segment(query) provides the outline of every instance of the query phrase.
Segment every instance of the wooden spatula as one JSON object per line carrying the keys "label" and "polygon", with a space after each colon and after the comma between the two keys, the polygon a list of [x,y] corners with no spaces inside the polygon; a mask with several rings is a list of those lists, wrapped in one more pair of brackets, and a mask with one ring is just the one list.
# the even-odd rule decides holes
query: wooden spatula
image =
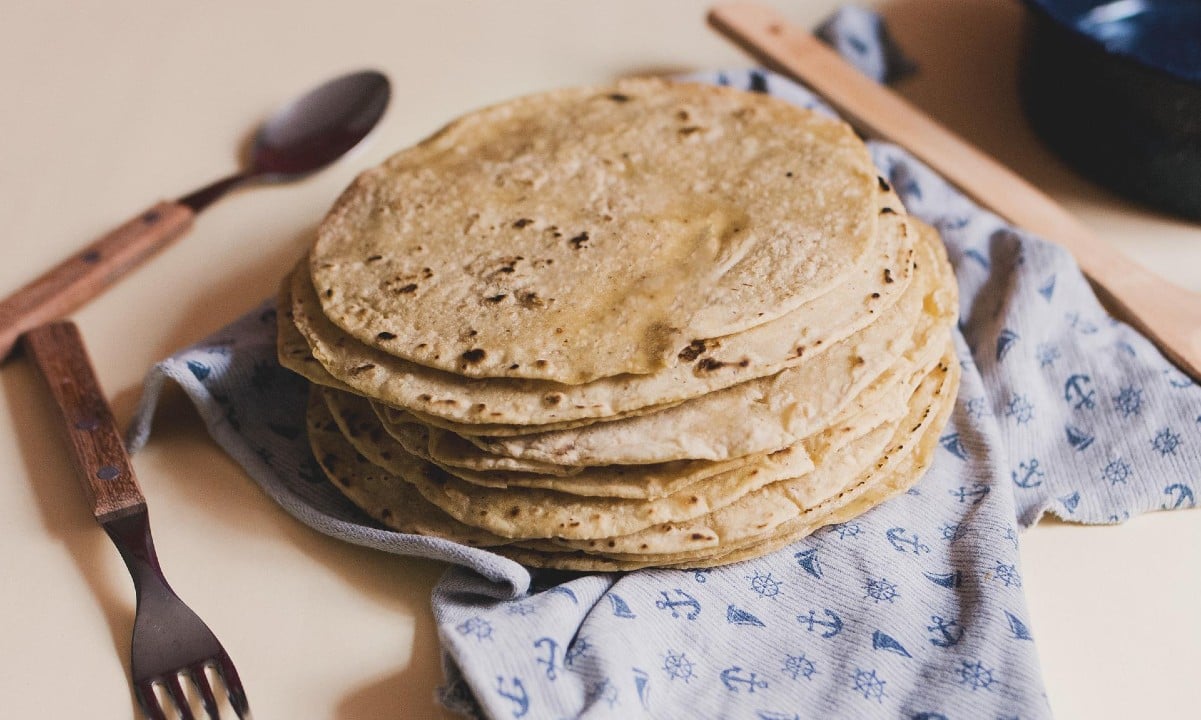
{"label": "wooden spatula", "polygon": [[717,5],[709,12],[709,24],[767,66],[797,79],[828,101],[848,121],[866,134],[900,144],[975,200],[1013,224],[1062,245],[1072,253],[1110,311],[1142,332],[1188,375],[1201,383],[1201,295],[1174,285],[1132,261],[1098,237],[1057,203],[1007,168],[947,130],[892,91],[866,77],[804,29],[789,24],[776,10],[750,2]]}

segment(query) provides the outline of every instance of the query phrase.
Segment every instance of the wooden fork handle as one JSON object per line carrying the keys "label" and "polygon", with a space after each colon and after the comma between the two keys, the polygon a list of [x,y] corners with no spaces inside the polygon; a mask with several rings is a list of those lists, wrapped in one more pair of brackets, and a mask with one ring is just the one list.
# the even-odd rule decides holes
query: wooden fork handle
{"label": "wooden fork handle", "polygon": [[173,201],[163,201],[149,208],[76,253],[0,302],[0,362],[7,359],[21,334],[36,326],[62,317],[105,290],[126,273],[182,235],[192,224],[196,212],[184,204]]}
{"label": "wooden fork handle", "polygon": [[78,329],[72,322],[64,321],[33,328],[23,336],[25,351],[37,366],[54,400],[67,433],[74,463],[96,518],[103,523],[143,510],[146,504],[137,483],[115,419],[96,378]]}
{"label": "wooden fork handle", "polygon": [[790,24],[778,11],[750,1],[717,5],[707,16],[710,24],[761,62],[804,83],[835,107],[849,122],[873,136],[885,138],[905,148],[981,204],[1016,225],[1059,244],[1071,252],[1110,310],[1141,331],[1186,373],[1201,382],[1201,325],[1196,321],[1199,296],[1170,283],[1124,256],[1044,193],[995,160],[955,135],[887,88],[865,76],[806,30]]}

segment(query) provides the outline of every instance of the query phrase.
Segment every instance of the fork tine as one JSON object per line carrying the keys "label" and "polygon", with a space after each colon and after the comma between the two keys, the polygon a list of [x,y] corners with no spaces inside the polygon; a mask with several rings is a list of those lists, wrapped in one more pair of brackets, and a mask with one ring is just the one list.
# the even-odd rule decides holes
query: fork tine
{"label": "fork tine", "polygon": [[164,677],[162,681],[167,692],[173,701],[175,705],[181,720],[195,720],[194,716],[187,698],[185,694],[178,674],[170,674]]}
{"label": "fork tine", "polygon": [[153,681],[143,681],[134,684],[135,696],[143,711],[150,720],[167,720],[164,712],[159,703],[154,690]]}
{"label": "fork tine", "polygon": [[206,673],[206,663],[197,663],[189,667],[191,677],[199,692],[204,710],[210,720],[219,720],[216,700]]}
{"label": "fork tine", "polygon": [[240,720],[246,720],[250,712],[248,702],[237,671],[227,653],[223,650],[216,656],[217,669],[226,687],[232,706]]}

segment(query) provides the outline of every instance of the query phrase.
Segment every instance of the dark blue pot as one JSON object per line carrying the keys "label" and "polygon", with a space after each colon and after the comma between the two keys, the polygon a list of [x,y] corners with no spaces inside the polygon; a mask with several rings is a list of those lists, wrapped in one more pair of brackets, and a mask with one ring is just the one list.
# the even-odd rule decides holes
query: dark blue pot
{"label": "dark blue pot", "polygon": [[1022,72],[1022,91],[1025,110],[1037,132],[1050,147],[1081,172],[1125,196],[1189,218],[1201,219],[1201,0],[1026,0],[1029,18]]}

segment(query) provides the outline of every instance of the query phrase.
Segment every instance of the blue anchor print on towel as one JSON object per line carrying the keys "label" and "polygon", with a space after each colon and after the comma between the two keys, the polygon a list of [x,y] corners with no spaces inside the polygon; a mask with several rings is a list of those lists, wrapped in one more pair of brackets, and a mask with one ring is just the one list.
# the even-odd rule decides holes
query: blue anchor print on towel
{"label": "blue anchor print on towel", "polygon": [[968,455],[961,441],[959,433],[952,433],[939,438],[940,445],[949,452],[961,460],[968,460]]}
{"label": "blue anchor print on towel", "polygon": [[970,499],[973,505],[978,504],[987,496],[991,489],[988,485],[981,483],[974,483],[970,489],[965,486],[960,486],[957,490],[947,491],[954,497],[956,497],[961,504],[966,502]]}
{"label": "blue anchor print on towel", "polygon": [[853,687],[855,691],[861,693],[865,700],[875,699],[882,704],[885,696],[885,689],[886,681],[878,677],[876,670],[864,670],[857,667],[853,675]]}
{"label": "blue anchor print on towel", "polygon": [[1012,527],[1005,528],[1005,531],[1003,537],[1012,543],[1015,549],[1019,549],[1019,540],[1016,529]]}
{"label": "blue anchor print on towel", "polygon": [[767,680],[758,680],[758,674],[754,672],[745,675],[740,666],[735,665],[722,671],[720,675],[721,681],[730,692],[737,693],[744,688],[748,694],[754,693],[757,688],[765,690],[768,686]]}
{"label": "blue anchor print on towel", "polygon": [[1170,501],[1172,501],[1172,505],[1164,504],[1161,509],[1177,509],[1188,503],[1188,507],[1196,507],[1196,502],[1193,490],[1187,485],[1180,483],[1174,483],[1164,488],[1163,493],[1169,496]]}
{"label": "blue anchor print on towel", "polygon": [[1028,640],[1034,640],[1030,632],[1027,625],[1020,619],[1012,613],[1008,611],[1003,611],[1006,616],[1012,633],[1015,639]]}
{"label": "blue anchor print on towel", "polygon": [[614,616],[626,619],[636,619],[637,615],[633,612],[625,600],[620,596],[614,593],[609,593],[608,597],[612,606]]}
{"label": "blue anchor print on towel", "polygon": [[965,631],[954,618],[946,619],[937,615],[931,615],[931,625],[927,626],[927,631],[935,635],[929,638],[929,642],[936,647],[948,648],[957,645],[963,638]]}
{"label": "blue anchor print on towel", "polygon": [[894,527],[886,530],[886,538],[895,551],[906,553],[911,553],[917,555],[928,553],[930,552],[930,546],[920,542],[920,538],[916,534],[911,537],[906,535],[906,529],[901,527]]}
{"label": "blue anchor print on towel", "polygon": [[[659,591],[664,599],[655,601],[656,608],[663,610],[670,610],[672,618],[684,617],[688,620],[695,620],[701,611],[701,605],[694,597],[681,589],[675,588],[674,592],[683,599],[673,600],[667,591]],[[677,608],[690,608],[683,615]]]}
{"label": "blue anchor print on towel", "polygon": [[765,627],[765,624],[756,616],[731,604],[727,607],[727,623],[735,625],[747,625],[761,627]]}
{"label": "blue anchor print on towel", "polygon": [[840,540],[857,537],[861,531],[860,524],[853,522],[834,524],[828,527],[829,533],[837,533]]}
{"label": "blue anchor print on towel", "polygon": [[872,636],[872,648],[879,650],[883,650],[895,653],[904,657],[911,658],[912,656],[909,652],[901,643],[891,636],[877,629]]}
{"label": "blue anchor print on towel", "polygon": [[546,666],[546,675],[549,680],[554,681],[557,679],[557,671],[558,667],[556,654],[558,649],[558,642],[549,637],[541,637],[533,643],[535,648],[545,647],[547,652],[545,656],[536,658],[536,662]]}
{"label": "blue anchor print on towel", "polygon": [[564,655],[564,664],[568,667],[573,667],[578,660],[586,655],[588,651],[592,649],[592,645],[588,640],[586,636],[579,635],[570,643]]}
{"label": "blue anchor print on towel", "polygon": [[822,569],[817,555],[818,549],[807,549],[794,554],[794,557],[802,569],[810,575],[818,579],[822,579]]}
{"label": "blue anchor print on towel", "polygon": [[1047,473],[1041,468],[1037,458],[1032,458],[1027,461],[1020,462],[1017,470],[1011,471],[1011,478],[1014,484],[1018,487],[1026,489],[1036,488],[1040,486]]}
{"label": "blue anchor print on towel", "polygon": [[496,676],[496,690],[498,694],[513,703],[515,707],[512,711],[512,717],[521,718],[528,713],[530,705],[530,698],[521,679],[515,676],[511,678],[511,689],[506,689],[506,683],[503,676]]}
{"label": "blue anchor print on towel", "polygon": [[816,610],[810,609],[807,615],[796,615],[797,622],[807,626],[808,632],[814,632],[816,627],[826,628],[821,633],[822,638],[829,639],[839,634],[843,629],[843,623],[841,617],[831,609],[823,609],[826,619],[818,619]]}
{"label": "blue anchor print on towel", "polygon": [[1078,451],[1083,451],[1093,444],[1095,437],[1084,430],[1074,426],[1069,425],[1064,428],[1069,445]]}
{"label": "blue anchor print on towel", "polygon": [[938,574],[927,572],[922,574],[933,583],[942,587],[952,589],[960,587],[962,583],[962,572],[956,569],[955,571],[946,573]]}
{"label": "blue anchor print on towel", "polygon": [[665,655],[663,669],[671,680],[682,680],[687,684],[693,675],[694,669],[694,664],[686,658],[686,653],[676,653],[669,649]]}
{"label": "blue anchor print on towel", "polygon": [[998,336],[996,344],[996,361],[1001,362],[1009,354],[1014,344],[1021,338],[1018,334],[1008,329],[1003,329]]}
{"label": "blue anchor print on towel", "polygon": [[1067,380],[1064,387],[1064,400],[1071,404],[1074,409],[1093,409],[1095,405],[1096,391],[1087,388],[1092,382],[1090,376],[1082,374],[1072,374]]}

